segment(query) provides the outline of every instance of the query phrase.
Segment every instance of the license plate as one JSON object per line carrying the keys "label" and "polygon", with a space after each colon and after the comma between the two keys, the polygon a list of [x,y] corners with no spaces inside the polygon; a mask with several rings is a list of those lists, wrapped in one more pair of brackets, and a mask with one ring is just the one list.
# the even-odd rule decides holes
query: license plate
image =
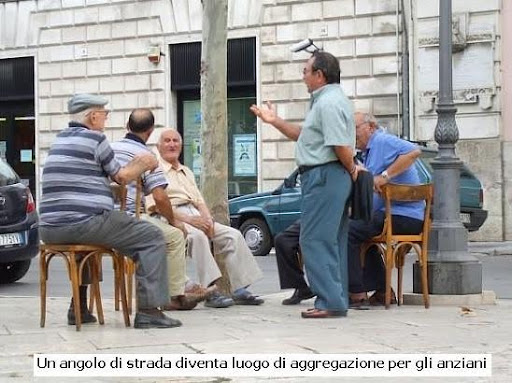
{"label": "license plate", "polygon": [[462,223],[470,224],[469,223],[471,222],[471,218],[469,213],[460,213],[460,219]]}
{"label": "license plate", "polygon": [[3,247],[9,247],[22,244],[23,242],[23,238],[21,234],[22,233],[10,233],[6,234],[0,234],[0,246]]}

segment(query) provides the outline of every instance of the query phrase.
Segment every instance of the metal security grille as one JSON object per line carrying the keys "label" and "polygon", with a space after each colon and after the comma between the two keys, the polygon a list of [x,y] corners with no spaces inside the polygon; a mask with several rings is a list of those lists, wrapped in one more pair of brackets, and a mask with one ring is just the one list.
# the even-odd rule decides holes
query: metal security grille
{"label": "metal security grille", "polygon": [[4,100],[8,100],[12,101],[17,100],[25,100],[34,98],[34,61],[33,57],[25,57],[21,58],[5,59],[0,60],[0,101]]}
{"label": "metal security grille", "polygon": [[[170,46],[171,60],[171,89],[174,91],[187,90],[196,90],[200,89],[200,75],[201,45],[200,41],[192,43],[176,44]],[[256,43],[255,38],[246,38],[242,39],[232,39],[228,41],[227,54],[227,77],[228,87],[239,86],[248,86],[256,84],[256,65],[255,61],[256,51]]]}

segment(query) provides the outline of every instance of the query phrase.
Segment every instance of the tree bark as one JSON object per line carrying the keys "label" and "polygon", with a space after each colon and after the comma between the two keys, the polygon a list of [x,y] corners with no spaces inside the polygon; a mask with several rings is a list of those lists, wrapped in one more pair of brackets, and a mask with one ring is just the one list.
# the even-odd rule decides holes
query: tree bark
{"label": "tree bark", "polygon": [[[228,166],[227,109],[227,0],[203,1],[201,66],[201,142],[203,162],[201,176],[202,194],[215,220],[220,223],[229,225],[229,220],[227,200]],[[230,289],[224,254],[216,254],[216,260],[221,270],[223,277],[216,283],[222,292],[229,293]]]}

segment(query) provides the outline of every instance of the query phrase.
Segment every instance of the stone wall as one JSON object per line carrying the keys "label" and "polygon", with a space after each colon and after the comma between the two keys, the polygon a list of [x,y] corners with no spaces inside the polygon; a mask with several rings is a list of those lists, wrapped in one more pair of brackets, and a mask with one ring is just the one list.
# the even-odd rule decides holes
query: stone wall
{"label": "stone wall", "polygon": [[[170,91],[169,55],[156,65],[148,61],[147,54],[153,46],[167,54],[169,44],[201,40],[201,0],[40,0],[0,3],[0,58],[31,55],[36,57],[36,115],[38,172],[56,132],[64,128],[67,122],[66,101],[75,92],[100,93],[109,99],[111,112],[106,133],[112,141],[121,137],[129,111],[135,107],[148,107],[154,110],[158,126],[175,126],[177,112],[175,95]],[[396,76],[402,63],[397,62],[397,49],[400,55],[404,27],[396,13],[398,0],[228,0],[228,37],[233,38],[257,36],[257,101],[273,101],[281,116],[300,123],[307,111],[309,96],[302,81],[302,69],[308,53],[290,53],[289,46],[307,37],[340,59],[342,71],[342,86],[357,108],[371,111],[394,133],[402,132],[398,115],[401,111],[397,95],[401,90],[401,78]],[[489,153],[507,155],[501,146],[500,55],[499,0],[453,0],[458,52],[454,54],[454,92],[459,113],[457,119],[461,135],[459,153],[485,184],[485,206],[490,212],[489,221],[478,235],[479,239],[497,240],[502,238],[503,208],[510,207],[510,199],[501,206],[500,191],[507,174],[503,164]],[[437,88],[437,29],[438,1],[405,1],[411,12],[413,23],[407,16],[409,36],[412,40],[411,83],[414,102],[412,138],[431,140],[437,116],[434,110]],[[294,145],[274,129],[263,124],[259,128],[259,190],[269,190],[278,184],[294,167]],[[488,169],[497,165],[505,171],[488,173]],[[483,154],[475,159],[475,152]]]}
{"label": "stone wall", "polygon": [[[367,110],[377,115],[383,124],[395,132],[399,131],[397,93],[401,85],[397,85],[397,41],[396,32],[397,28],[396,1],[382,0],[354,0],[320,1],[277,1],[265,3],[263,13],[263,23],[260,34],[261,50],[261,101],[270,101],[274,103],[280,116],[300,124],[308,108],[309,95],[302,81],[302,68],[310,54],[303,52],[293,53],[288,49],[291,45],[307,37],[312,38],[317,46],[321,47],[339,57],[342,71],[342,86],[349,97],[354,100],[356,108]],[[293,145],[272,127],[263,125],[261,130],[263,190],[268,190],[280,183],[295,166]]]}
{"label": "stone wall", "polygon": [[[453,0],[452,5],[453,14],[452,33],[453,45],[453,82],[454,100],[457,111],[456,119],[459,130],[460,140],[457,145],[457,153],[483,183],[484,193],[484,208],[489,211],[489,216],[482,229],[469,235],[472,240],[498,241],[504,239],[504,228],[502,200],[503,196],[503,154],[501,144],[502,127],[501,112],[501,88],[500,67],[501,63],[500,0],[479,1],[475,0]],[[416,139],[432,141],[437,118],[435,107],[437,100],[439,74],[438,69],[438,54],[439,34],[438,29],[439,1],[415,1],[416,14],[414,63],[415,91],[414,127]]]}

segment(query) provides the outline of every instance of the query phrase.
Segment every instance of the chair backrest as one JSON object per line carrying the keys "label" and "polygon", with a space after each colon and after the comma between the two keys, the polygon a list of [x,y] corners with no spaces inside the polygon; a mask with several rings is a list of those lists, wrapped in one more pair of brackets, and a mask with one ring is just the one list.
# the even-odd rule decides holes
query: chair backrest
{"label": "chair backrest", "polygon": [[433,196],[433,185],[431,184],[410,185],[402,184],[387,184],[382,187],[382,195],[385,200],[386,208],[386,219],[383,231],[387,236],[393,235],[392,230],[392,225],[391,202],[394,201],[406,202],[421,201],[425,201],[424,221],[422,233],[424,238],[422,239],[427,241],[431,223],[430,217],[431,207]]}
{"label": "chair backrest", "polygon": [[[126,183],[120,184],[113,182],[110,185],[114,199],[114,203],[119,205],[121,211],[126,211],[127,192],[127,188]],[[135,214],[136,218],[140,218],[141,211],[142,207],[142,181],[140,177],[137,180],[136,186],[135,207]]]}

